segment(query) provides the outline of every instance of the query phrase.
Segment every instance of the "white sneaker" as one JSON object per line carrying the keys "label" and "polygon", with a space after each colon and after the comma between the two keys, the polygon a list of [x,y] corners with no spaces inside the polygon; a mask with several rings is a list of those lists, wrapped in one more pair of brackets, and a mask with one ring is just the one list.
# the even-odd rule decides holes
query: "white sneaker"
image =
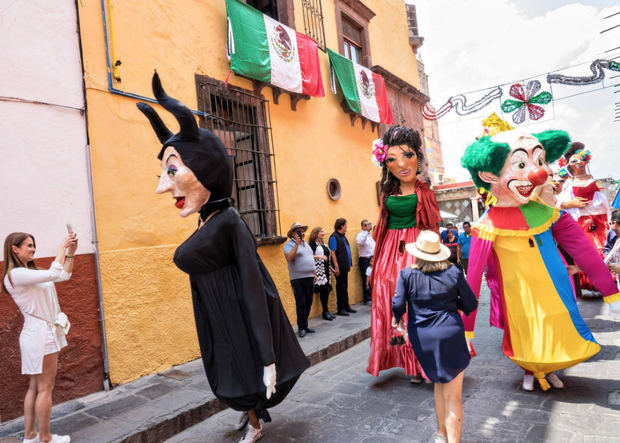
{"label": "white sneaker", "polygon": [[[71,439],[69,435],[62,435],[52,434],[52,439],[45,443],[47,443],[70,443]],[[42,442],[40,443],[44,443],[45,442]]]}
{"label": "white sneaker", "polygon": [[262,431],[262,427],[261,425],[259,429],[254,428],[250,423],[247,427],[248,429],[245,436],[238,442],[241,443],[253,443],[259,440],[264,435]]}
{"label": "white sneaker", "polygon": [[30,439],[22,438],[22,443],[40,443],[39,437],[38,433],[35,437],[35,438]]}
{"label": "white sneaker", "polygon": [[248,424],[249,420],[249,416],[247,412],[242,412],[236,424],[235,425],[235,429],[238,431],[242,429]]}
{"label": "white sneaker", "polygon": [[561,379],[554,373],[550,373],[546,375],[547,382],[548,381],[555,389],[560,389],[564,388],[564,385]]}
{"label": "white sneaker", "polygon": [[531,374],[525,374],[523,378],[522,389],[526,391],[533,391],[534,389],[534,376]]}
{"label": "white sneaker", "polygon": [[432,438],[431,442],[434,443],[447,443],[447,441],[446,437],[438,433],[435,433]]}

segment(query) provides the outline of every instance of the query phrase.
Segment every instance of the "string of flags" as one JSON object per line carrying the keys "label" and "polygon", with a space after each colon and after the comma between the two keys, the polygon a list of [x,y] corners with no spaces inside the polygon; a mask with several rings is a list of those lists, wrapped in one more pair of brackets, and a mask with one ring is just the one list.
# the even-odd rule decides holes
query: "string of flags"
{"label": "string of flags", "polygon": [[[588,66],[593,75],[586,76],[575,76],[560,74],[549,74],[544,78],[491,87],[480,97],[472,101],[464,94],[453,95],[436,110],[429,104],[423,105],[421,109],[422,115],[426,120],[438,120],[453,111],[459,116],[465,116],[475,113],[497,101],[499,102],[499,108],[506,114],[510,114],[514,124],[522,124],[528,121],[536,121],[544,118],[547,110],[545,106],[550,104],[555,98],[552,89],[552,85],[587,86],[603,82],[605,78],[605,69],[613,71],[620,72],[620,63],[611,60],[597,59]],[[548,85],[543,88],[541,80],[545,81]],[[510,97],[503,100],[501,98],[507,95]]]}

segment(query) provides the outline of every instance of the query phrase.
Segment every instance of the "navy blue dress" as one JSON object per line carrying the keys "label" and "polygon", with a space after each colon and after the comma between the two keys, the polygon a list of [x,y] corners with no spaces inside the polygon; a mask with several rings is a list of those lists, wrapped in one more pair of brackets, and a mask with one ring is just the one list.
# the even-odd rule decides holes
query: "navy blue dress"
{"label": "navy blue dress", "polygon": [[463,323],[458,312],[460,310],[468,314],[477,308],[477,299],[466,281],[462,271],[455,265],[443,271],[424,273],[416,269],[406,268],[401,271],[397,281],[396,292],[392,302],[392,311],[398,322],[408,309],[408,334],[413,349],[427,377],[435,383],[448,383],[469,365],[470,357],[465,339]]}

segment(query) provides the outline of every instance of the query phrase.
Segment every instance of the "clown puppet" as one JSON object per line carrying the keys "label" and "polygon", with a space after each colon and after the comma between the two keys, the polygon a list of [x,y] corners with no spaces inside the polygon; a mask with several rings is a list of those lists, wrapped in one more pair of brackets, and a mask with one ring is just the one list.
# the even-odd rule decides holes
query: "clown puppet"
{"label": "clown puppet", "polygon": [[274,283],[257,253],[257,246],[253,235],[236,210],[232,207],[233,165],[225,146],[213,133],[198,127],[191,110],[165,93],[156,72],[152,81],[153,92],[159,104],[175,116],[180,125],[180,133],[173,134],[150,105],[138,102],[139,109],[146,115],[163,146],[158,155],[162,170],[156,194],[171,193],[180,216],[186,217],[199,212],[199,228],[174,253],[174,263],[189,275],[197,334],[206,375],[212,391],[218,399],[233,409],[243,412],[237,429],[249,424],[243,442],[254,442],[264,435],[259,420],[271,421],[267,409],[279,404],[287,395],[309,363],[298,343],[282,305]]}
{"label": "clown puppet", "polygon": [[[620,294],[597,251],[569,214],[532,198],[548,182],[551,171],[547,165],[560,157],[569,143],[569,136],[563,131],[547,131],[534,135],[512,130],[482,137],[468,147],[460,163],[467,169],[478,188],[492,195],[492,206],[473,227],[470,257],[467,279],[475,294],[479,295],[482,275],[487,263],[495,269],[500,297],[498,311],[504,330],[502,351],[511,360],[526,371],[523,388],[532,391],[535,377],[544,391],[550,388],[549,382],[556,388],[562,388],[564,383],[552,372],[572,366],[588,359],[597,353],[600,347],[579,313],[569,275],[555,242],[565,249],[596,284],[614,313],[620,312]],[[474,338],[475,313],[463,318],[467,339]]]}
{"label": "clown puppet", "polygon": [[[563,174],[571,176],[566,181],[561,192],[557,197],[557,204],[574,218],[602,257],[607,234],[609,230],[608,218],[610,213],[610,207],[608,199],[600,190],[596,182],[588,171],[588,165],[591,159],[591,152],[586,149],[584,144],[579,142],[573,142],[560,160]],[[582,289],[593,291],[597,289],[585,273],[579,272],[579,281]]]}

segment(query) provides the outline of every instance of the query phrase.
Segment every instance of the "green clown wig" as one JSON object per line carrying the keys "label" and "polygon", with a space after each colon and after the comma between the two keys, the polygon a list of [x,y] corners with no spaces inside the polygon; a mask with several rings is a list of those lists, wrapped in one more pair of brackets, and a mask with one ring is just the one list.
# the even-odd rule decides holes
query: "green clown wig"
{"label": "green clown wig", "polygon": [[[490,136],[485,136],[480,138],[475,142],[468,146],[461,160],[461,165],[468,170],[477,188],[489,188],[488,183],[482,180],[477,173],[481,172],[490,172],[497,176],[504,166],[507,156],[512,149],[507,143],[497,143],[492,141]],[[571,140],[565,131],[557,130],[548,130],[537,134],[532,134],[541,144],[546,152],[546,163],[552,163],[561,157],[568,147]]]}

